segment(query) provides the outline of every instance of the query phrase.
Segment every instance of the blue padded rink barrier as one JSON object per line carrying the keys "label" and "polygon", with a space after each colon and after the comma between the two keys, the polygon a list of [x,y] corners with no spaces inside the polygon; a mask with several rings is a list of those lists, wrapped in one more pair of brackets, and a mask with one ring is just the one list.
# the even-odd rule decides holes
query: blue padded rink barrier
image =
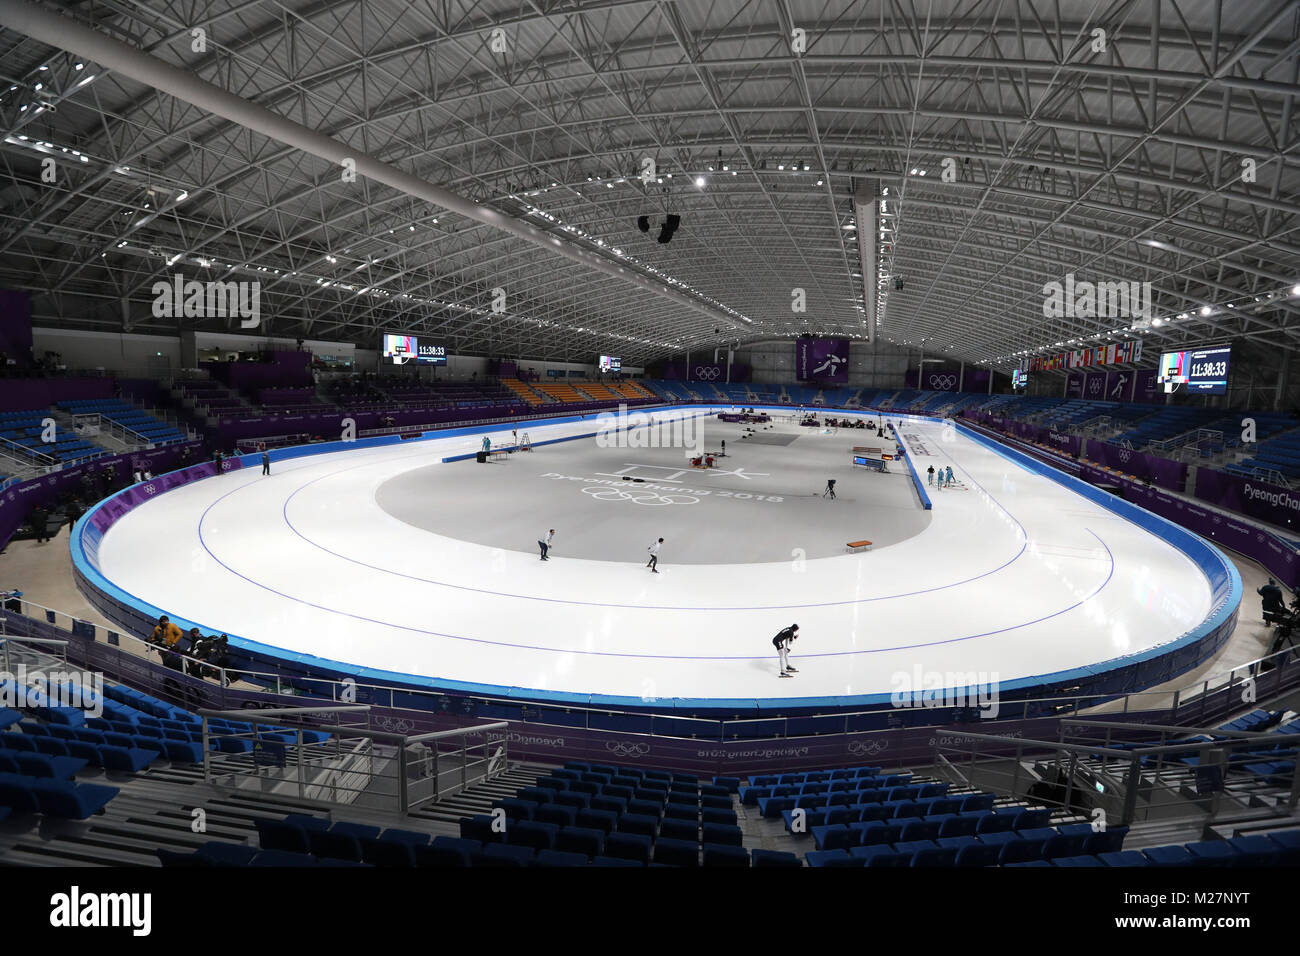
{"label": "blue padded rink barrier", "polygon": [[[660,576],[644,574],[644,541],[634,541],[627,561],[600,560],[566,551],[561,538],[550,562],[540,562],[534,540],[545,529],[547,496],[578,494],[580,481],[529,484],[516,546],[492,547],[431,532],[394,518],[376,503],[385,483],[427,468],[431,503],[455,509],[456,497],[438,498],[439,482],[488,475],[471,459],[484,433],[497,445],[511,443],[510,426],[450,429],[403,441],[394,436],[273,451],[272,477],[261,477],[258,456],[245,456],[231,472],[144,493],[139,485],[104,502],[80,521],[71,539],[78,584],[106,615],[139,633],[161,612],[188,626],[228,633],[245,666],[516,699],[667,713],[807,713],[883,706],[915,675],[952,675],[996,683],[1003,699],[1042,695],[1066,686],[1086,692],[1119,693],[1171,679],[1213,655],[1234,627],[1242,584],[1232,564],[1208,541],[965,428],[921,417],[888,415],[905,450],[912,509],[929,511],[922,531],[868,552],[746,563],[743,534],[731,562],[674,566],[666,550]],[[562,471],[567,457],[595,449],[601,424],[591,416],[526,422],[538,462]],[[736,460],[742,425],[714,432],[717,406],[672,406],[652,410],[654,422],[703,422],[709,436],[726,436],[729,454],[716,474],[694,470],[679,480],[689,490],[746,477]],[[854,429],[828,435],[798,429],[787,408],[774,408],[769,440],[793,443],[764,455],[793,455],[822,441],[847,449]],[[779,680],[770,636],[794,620],[801,625],[796,680]],[[751,533],[797,546],[801,529],[781,524],[781,497],[768,495]],[[926,488],[928,465],[952,465],[959,489]],[[653,480],[637,485],[670,500],[672,487]],[[612,450],[610,473],[635,452]],[[626,437],[647,427],[645,416],[620,431]],[[161,533],[170,539],[165,554],[148,546]],[[890,480],[858,468],[862,482]],[[605,489],[630,487],[605,477]]]}

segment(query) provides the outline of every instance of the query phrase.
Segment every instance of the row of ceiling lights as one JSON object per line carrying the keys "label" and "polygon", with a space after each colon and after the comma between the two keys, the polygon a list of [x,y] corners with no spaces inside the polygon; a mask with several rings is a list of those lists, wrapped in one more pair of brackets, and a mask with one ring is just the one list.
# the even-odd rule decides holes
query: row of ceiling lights
{"label": "row of ceiling lights", "polygon": [[[303,279],[314,279],[314,283],[322,288],[337,288],[360,295],[365,294],[381,298],[396,298],[432,306],[454,309],[466,314],[482,315],[493,314],[491,310],[438,299],[419,298],[408,293],[396,293],[373,286],[360,287],[331,278],[315,277],[303,272]],[[565,331],[598,335],[611,339],[659,348],[673,348],[673,343],[645,339],[611,331],[602,331],[514,314],[515,319]],[[226,267],[229,271],[235,271],[281,275],[282,270],[246,263],[242,265],[232,264]],[[195,255],[191,261],[202,268],[219,269],[221,265],[220,261]],[[149,250],[148,254],[163,258],[169,267],[175,264],[184,253],[169,254],[163,251]],[[337,264],[337,258],[331,255],[325,255],[326,260]],[[119,249],[129,246],[129,242],[123,241],[115,247]],[[300,272],[290,271],[287,276],[298,276]]]}

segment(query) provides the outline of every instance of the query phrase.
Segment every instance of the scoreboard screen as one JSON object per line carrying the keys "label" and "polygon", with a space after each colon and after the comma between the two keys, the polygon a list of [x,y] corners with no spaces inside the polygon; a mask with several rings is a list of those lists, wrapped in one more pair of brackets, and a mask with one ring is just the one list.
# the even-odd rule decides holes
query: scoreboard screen
{"label": "scoreboard screen", "polygon": [[385,334],[383,337],[382,356],[385,360],[393,364],[401,365],[417,359],[417,340],[415,336]]}
{"label": "scoreboard screen", "polygon": [[447,365],[447,357],[445,346],[421,340],[418,344],[418,364]]}
{"label": "scoreboard screen", "polygon": [[1157,381],[1164,385],[1167,393],[1176,391],[1179,385],[1186,385],[1188,393],[1211,394],[1226,394],[1231,355],[1230,345],[1209,348],[1161,353],[1157,373]]}
{"label": "scoreboard screen", "polygon": [[621,358],[613,356],[599,355],[598,365],[600,372],[605,373],[621,371]]}
{"label": "scoreboard screen", "polygon": [[1013,389],[1021,388],[1027,386],[1028,376],[1027,372],[1020,370],[1013,370],[1012,375],[1012,385]]}
{"label": "scoreboard screen", "polygon": [[1231,353],[1231,346],[1187,351],[1188,391],[1205,394],[1225,394],[1227,390],[1227,382]]}

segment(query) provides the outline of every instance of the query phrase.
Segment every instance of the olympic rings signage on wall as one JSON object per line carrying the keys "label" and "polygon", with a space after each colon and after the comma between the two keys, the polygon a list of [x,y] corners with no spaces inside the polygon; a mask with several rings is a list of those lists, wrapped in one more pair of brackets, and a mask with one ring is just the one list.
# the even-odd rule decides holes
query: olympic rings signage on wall
{"label": "olympic rings signage on wall", "polygon": [[946,374],[932,373],[929,378],[930,387],[935,390],[950,390],[957,383],[957,377],[951,373]]}
{"label": "olympic rings signage on wall", "polygon": [[715,381],[722,376],[722,369],[717,366],[704,366],[696,366],[693,373],[696,380],[707,381]]}

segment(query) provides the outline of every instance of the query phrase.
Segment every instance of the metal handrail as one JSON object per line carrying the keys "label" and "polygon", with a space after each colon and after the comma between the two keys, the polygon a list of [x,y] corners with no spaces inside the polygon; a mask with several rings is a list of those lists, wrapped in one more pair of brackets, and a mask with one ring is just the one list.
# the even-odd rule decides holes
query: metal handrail
{"label": "metal handrail", "polygon": [[[361,756],[365,769],[345,770],[344,774],[360,774],[366,785],[358,789],[343,787],[344,795],[355,798],[373,785],[389,778],[375,769],[374,759],[384,759],[383,752],[376,751],[375,743],[388,745],[395,761],[396,812],[405,815],[420,804],[437,801],[443,794],[462,790],[470,784],[470,770],[483,765],[482,780],[488,780],[508,767],[508,721],[497,721],[449,730],[409,736],[365,727],[319,724],[287,727],[296,733],[292,776],[280,779],[279,783],[297,784],[299,799],[314,799],[326,803],[350,803],[339,797],[340,784],[336,777],[328,786],[330,799],[309,796],[309,791],[320,791],[327,785],[308,781],[308,774],[325,769],[322,761]],[[195,712],[203,719],[204,782],[213,783],[218,772],[232,779],[262,778],[262,764],[256,759],[246,761],[247,754],[228,755],[211,749],[212,736],[245,738],[248,731],[223,731],[213,735],[210,720],[214,718],[232,718],[248,724],[286,727],[273,718],[307,714],[371,712],[370,704],[346,704],[311,707],[284,707],[257,711],[201,709]],[[439,762],[459,756],[459,782],[445,788],[440,784],[443,771]],[[333,748],[304,741],[303,730],[317,731],[331,735]],[[412,771],[415,779],[432,778],[431,790],[413,800],[411,796]],[[431,742],[460,737],[461,748],[443,753]],[[412,756],[412,748],[424,745],[428,756]],[[483,755],[470,760],[470,747],[483,749]],[[471,746],[468,737],[482,734],[482,742]],[[503,731],[499,741],[490,740],[489,731]],[[495,743],[497,754],[489,752]],[[340,768],[329,771],[336,775]]]}

